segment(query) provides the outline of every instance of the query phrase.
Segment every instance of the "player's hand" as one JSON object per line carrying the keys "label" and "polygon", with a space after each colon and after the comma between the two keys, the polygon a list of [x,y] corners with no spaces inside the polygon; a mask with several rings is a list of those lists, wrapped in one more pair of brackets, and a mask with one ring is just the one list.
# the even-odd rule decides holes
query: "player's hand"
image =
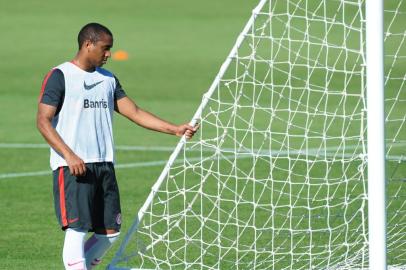
{"label": "player's hand", "polygon": [[191,139],[193,136],[197,131],[199,129],[199,125],[197,125],[194,127],[188,124],[184,124],[177,127],[176,135],[180,137],[184,135],[185,135],[186,139]]}
{"label": "player's hand", "polygon": [[71,174],[76,177],[85,175],[86,171],[86,167],[84,161],[75,154],[73,153],[66,156],[65,159],[69,168]]}

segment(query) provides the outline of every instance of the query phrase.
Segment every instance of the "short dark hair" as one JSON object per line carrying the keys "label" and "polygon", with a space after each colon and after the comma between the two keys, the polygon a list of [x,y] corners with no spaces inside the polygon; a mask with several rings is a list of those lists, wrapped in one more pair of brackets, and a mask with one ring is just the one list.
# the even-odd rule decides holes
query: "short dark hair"
{"label": "short dark hair", "polygon": [[83,44],[86,40],[90,40],[93,44],[100,40],[102,34],[106,34],[112,36],[110,37],[114,37],[111,31],[106,27],[98,23],[94,23],[89,23],[84,26],[83,26],[78,35],[78,41],[79,49],[81,48]]}

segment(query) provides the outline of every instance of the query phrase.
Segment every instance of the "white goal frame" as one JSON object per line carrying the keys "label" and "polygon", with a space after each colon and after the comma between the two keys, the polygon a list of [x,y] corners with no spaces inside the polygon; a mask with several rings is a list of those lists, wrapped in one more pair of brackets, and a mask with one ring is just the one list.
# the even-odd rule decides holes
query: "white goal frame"
{"label": "white goal frame", "polygon": [[368,131],[367,137],[368,155],[368,189],[369,253],[369,262],[370,270],[382,270],[387,269],[386,250],[386,186],[385,163],[385,139],[384,84],[384,44],[383,40],[384,36],[383,25],[383,0],[366,0],[366,47],[367,77],[367,107],[375,109],[367,111]]}
{"label": "white goal frame", "polygon": [[[369,262],[370,270],[382,270],[387,269],[386,254],[386,192],[385,157],[385,131],[384,92],[384,53],[383,0],[365,0],[366,4],[366,63],[367,107],[375,109],[367,111],[368,131],[367,137],[368,145],[367,151],[368,155],[368,209],[373,209],[373,211],[368,211],[369,249]],[[148,208],[151,204],[157,192],[165,180],[169,170],[182,150],[186,142],[185,137],[182,137],[170,157],[167,163],[153,187],[145,202],[139,211],[136,220],[130,228],[120,247],[108,268],[110,270],[128,270],[129,268],[117,268],[116,265],[120,256],[124,251],[132,235],[138,228]],[[263,7],[269,0],[260,0],[243,30],[239,35],[235,44],[219,71],[208,91],[204,95],[203,100],[189,124],[195,126],[211,96],[217,88],[223,76],[253,23],[257,15]]]}

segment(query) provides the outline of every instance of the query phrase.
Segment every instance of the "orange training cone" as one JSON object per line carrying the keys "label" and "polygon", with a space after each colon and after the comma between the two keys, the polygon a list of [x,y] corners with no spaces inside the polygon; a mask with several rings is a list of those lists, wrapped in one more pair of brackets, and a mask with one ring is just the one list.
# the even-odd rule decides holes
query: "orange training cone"
{"label": "orange training cone", "polygon": [[128,60],[129,56],[127,52],[123,50],[119,50],[115,52],[112,55],[112,59],[118,61],[124,61]]}

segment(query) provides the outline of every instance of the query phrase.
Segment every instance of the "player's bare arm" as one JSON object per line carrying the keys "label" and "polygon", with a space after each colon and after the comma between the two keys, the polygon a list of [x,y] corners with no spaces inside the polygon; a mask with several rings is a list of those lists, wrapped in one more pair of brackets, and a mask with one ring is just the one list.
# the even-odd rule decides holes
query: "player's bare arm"
{"label": "player's bare arm", "polygon": [[131,99],[127,97],[123,97],[117,101],[116,107],[119,113],[135,123],[145,128],[169,134],[175,135],[180,137],[184,135],[188,139],[192,138],[196,131],[197,131],[198,127],[193,127],[188,124],[176,125],[163,120],[156,116],[142,109],[135,104]]}
{"label": "player's bare arm", "polygon": [[84,175],[86,171],[85,162],[79,157],[65,144],[63,140],[56,131],[53,127],[51,123],[56,111],[56,107],[47,104],[39,103],[38,107],[37,116],[37,127],[40,132],[50,146],[63,156],[69,167],[71,175],[77,176]]}

